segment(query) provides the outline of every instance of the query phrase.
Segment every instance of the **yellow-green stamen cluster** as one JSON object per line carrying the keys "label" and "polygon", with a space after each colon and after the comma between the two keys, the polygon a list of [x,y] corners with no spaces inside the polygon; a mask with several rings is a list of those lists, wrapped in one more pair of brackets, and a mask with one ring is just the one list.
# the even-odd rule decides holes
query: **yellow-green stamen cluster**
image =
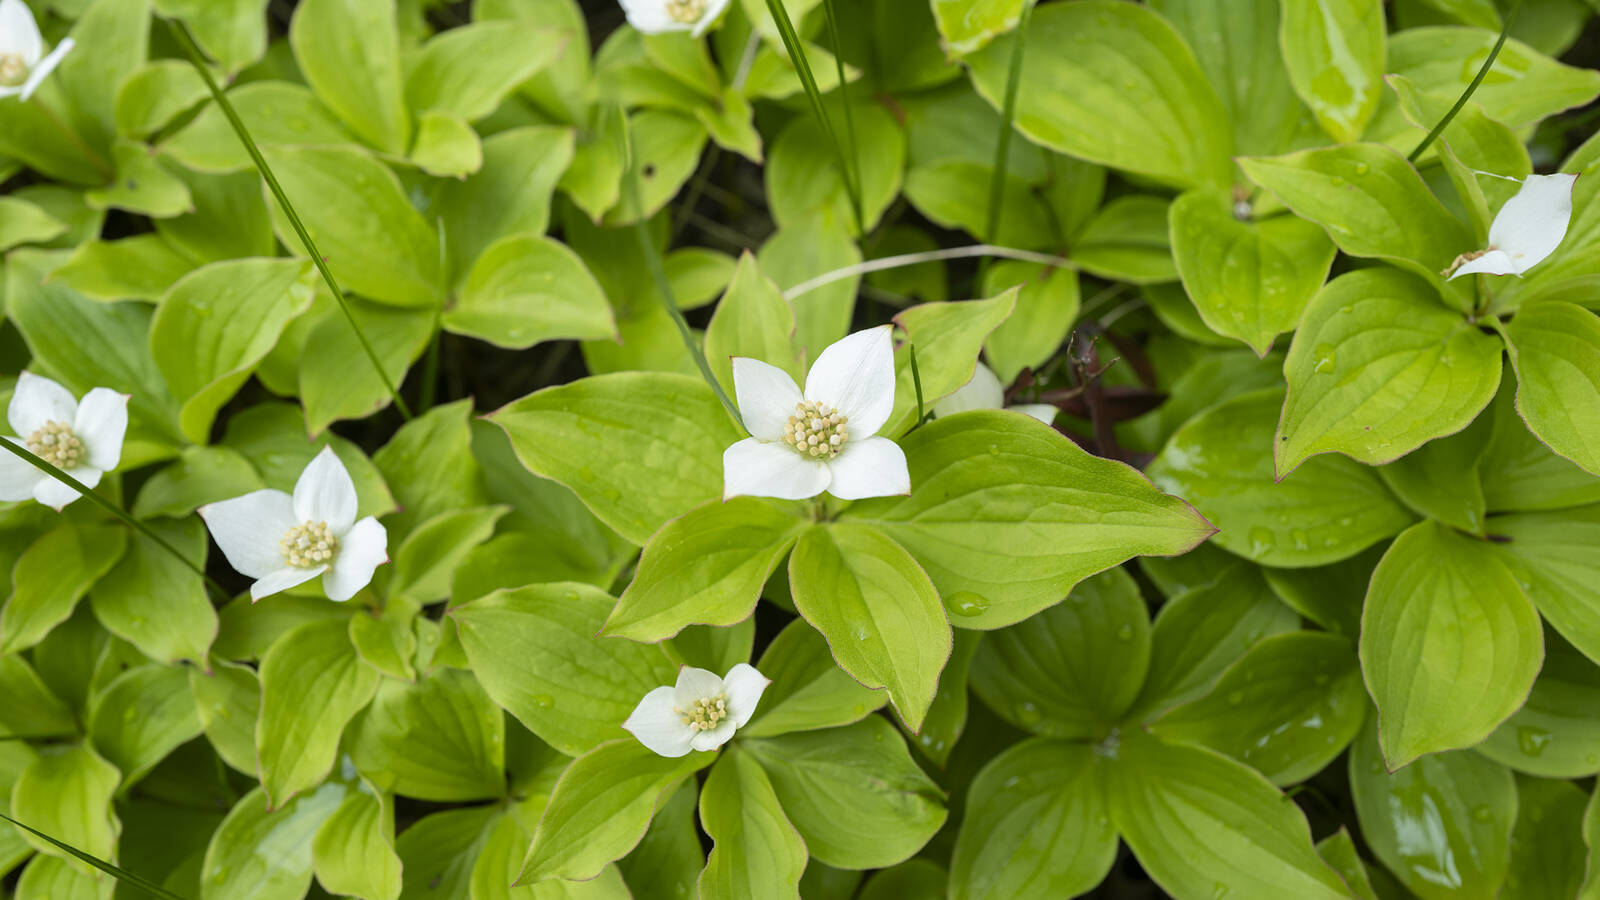
{"label": "yellow-green stamen cluster", "polygon": [[839,454],[848,436],[846,425],[848,418],[830,407],[814,401],[796,403],[796,413],[790,416],[785,427],[784,442],[805,456],[821,459],[832,459]]}
{"label": "yellow-green stamen cluster", "polygon": [[53,465],[64,470],[75,468],[82,461],[85,451],[81,441],[66,423],[51,420],[28,436],[25,442],[28,450]]}
{"label": "yellow-green stamen cluster", "polygon": [[699,21],[706,11],[706,0],[666,0],[666,10],[670,18],[677,22],[684,24],[693,24]]}
{"label": "yellow-green stamen cluster", "polygon": [[693,731],[700,732],[712,730],[727,716],[726,693],[719,693],[713,697],[696,699],[688,710],[674,707],[674,711],[679,714],[681,721]]}
{"label": "yellow-green stamen cluster", "polygon": [[0,86],[12,87],[21,85],[26,81],[29,71],[21,55],[13,53],[8,54],[0,53]]}
{"label": "yellow-green stamen cluster", "polygon": [[289,565],[298,568],[310,568],[329,563],[338,551],[339,543],[326,524],[320,521],[306,523],[292,527],[280,541],[280,551]]}

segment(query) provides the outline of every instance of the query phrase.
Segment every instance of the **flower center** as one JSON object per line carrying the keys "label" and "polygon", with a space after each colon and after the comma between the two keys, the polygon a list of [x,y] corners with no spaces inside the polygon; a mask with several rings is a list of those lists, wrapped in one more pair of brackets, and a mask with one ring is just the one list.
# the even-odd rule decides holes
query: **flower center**
{"label": "flower center", "polygon": [[823,459],[831,459],[839,455],[848,436],[846,425],[848,418],[840,414],[833,408],[817,402],[809,401],[796,404],[796,413],[790,416],[785,427],[784,442],[805,456]]}
{"label": "flower center", "polygon": [[680,716],[681,721],[693,731],[700,732],[712,730],[727,716],[726,693],[720,693],[712,697],[695,700],[688,710],[674,707],[674,711]]}
{"label": "flower center", "polygon": [[684,24],[693,24],[699,21],[706,11],[706,0],[666,0],[666,10],[670,18],[677,22]]}
{"label": "flower center", "polygon": [[288,530],[280,541],[280,551],[289,565],[298,568],[310,568],[329,563],[339,550],[339,541],[331,532],[324,521],[302,523]]}
{"label": "flower center", "polygon": [[28,436],[25,442],[28,450],[58,468],[68,470],[76,467],[82,460],[85,452],[82,442],[74,433],[70,426],[62,422],[51,420]]}
{"label": "flower center", "polygon": [[25,83],[28,73],[28,67],[20,54],[12,53],[0,53],[0,85],[7,86],[17,86]]}

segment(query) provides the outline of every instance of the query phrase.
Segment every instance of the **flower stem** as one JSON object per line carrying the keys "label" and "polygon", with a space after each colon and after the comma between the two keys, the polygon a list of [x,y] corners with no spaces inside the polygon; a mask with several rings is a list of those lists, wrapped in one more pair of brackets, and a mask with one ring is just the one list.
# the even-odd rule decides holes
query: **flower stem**
{"label": "flower stem", "polygon": [[1009,150],[1014,124],[1017,98],[1030,18],[1034,3],[1029,0],[1024,0],[1023,6],[1011,55],[1002,113],[1002,123],[997,142],[995,161],[993,166],[985,231],[981,237],[986,240],[997,240],[999,224],[1004,202],[1004,191],[1008,174]]}
{"label": "flower stem", "polygon": [[329,288],[376,372],[391,396],[396,407],[407,421],[412,419],[412,414],[350,310],[346,297],[299,217],[237,113],[217,84],[205,64],[199,48],[186,26],[179,19],[167,18],[167,25],[208,88],[213,98],[227,119]]}
{"label": "flower stem", "polygon": [[1454,104],[1426,136],[1407,157],[1408,162],[1415,163],[1423,153],[1442,132],[1470,99],[1492,68],[1503,46],[1507,40],[1515,19],[1522,5],[1521,0],[1516,0],[1504,19],[1502,29],[1496,41],[1478,72]]}
{"label": "flower stem", "polygon": [[986,244],[911,253],[875,259],[833,270],[798,284],[784,292],[784,298],[790,300],[839,280],[869,273],[937,261],[977,257],[997,257],[1013,259],[1073,270],[1078,268],[1075,263],[1066,258],[1038,252]]}

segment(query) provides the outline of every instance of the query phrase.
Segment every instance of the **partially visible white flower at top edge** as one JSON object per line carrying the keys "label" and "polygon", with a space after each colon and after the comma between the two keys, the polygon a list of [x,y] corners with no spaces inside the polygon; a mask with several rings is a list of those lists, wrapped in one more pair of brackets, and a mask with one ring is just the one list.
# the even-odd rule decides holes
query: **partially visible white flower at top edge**
{"label": "partially visible white flower at top edge", "polygon": [[658,687],[646,694],[622,726],[631,733],[647,748],[663,757],[682,757],[692,750],[705,751],[715,750],[730,739],[736,731],[750,720],[764,691],[771,682],[750,664],[735,664],[722,679],[709,670],[686,666],[681,667],[675,685]]}
{"label": "partially visible white flower at top edge", "polygon": [[689,31],[695,39],[703,36],[712,26],[728,5],[729,0],[619,0],[630,25],[641,33],[652,34]]}
{"label": "partially visible white flower at top edge", "polygon": [[976,364],[974,376],[966,385],[935,403],[934,412],[940,417],[977,409],[1008,409],[1028,415],[1048,425],[1052,424],[1058,411],[1055,406],[1048,404],[1019,404],[1006,406],[1004,402],[1004,388],[995,372],[979,360]]}
{"label": "partially visible white flower at top edge", "polygon": [[[20,374],[7,411],[7,421],[17,436],[8,438],[93,489],[104,473],[114,469],[119,462],[127,425],[129,396],[104,387],[92,388],[79,403],[67,389],[53,380],[24,371]],[[34,500],[59,510],[80,496],[78,492],[9,451],[0,453],[0,501]]]}
{"label": "partially visible white flower at top edge", "polygon": [[74,46],[73,38],[66,38],[48,55],[44,55],[44,42],[32,13],[22,0],[0,0],[0,98],[19,96],[22,101],[27,101],[43,81]]}
{"label": "partially visible white flower at top edge", "polygon": [[372,515],[356,521],[358,502],[353,480],[330,447],[324,447],[302,472],[291,495],[274,489],[264,489],[201,507],[198,511],[234,570],[256,580],[251,588],[251,599],[258,600],[323,575],[323,587],[330,600],[346,601],[369,583],[377,566],[388,561],[386,529]]}
{"label": "partially visible white flower at top edge", "polygon": [[874,435],[889,419],[894,403],[895,381],[891,324],[854,333],[822,350],[808,373],[804,393],[786,372],[765,362],[743,357],[732,358],[732,372],[740,415],[751,437],[734,443],[724,452],[724,500],[743,495],[799,500],[813,497],[825,490],[839,499],[850,500],[910,493],[910,478],[903,450],[890,439]]}
{"label": "partially visible white flower at top edge", "polygon": [[1449,273],[1450,280],[1471,273],[1520,275],[1552,254],[1566,235],[1572,212],[1572,194],[1577,175],[1571,174],[1529,175],[1518,192],[1502,206],[1491,223],[1487,248],[1458,257]]}

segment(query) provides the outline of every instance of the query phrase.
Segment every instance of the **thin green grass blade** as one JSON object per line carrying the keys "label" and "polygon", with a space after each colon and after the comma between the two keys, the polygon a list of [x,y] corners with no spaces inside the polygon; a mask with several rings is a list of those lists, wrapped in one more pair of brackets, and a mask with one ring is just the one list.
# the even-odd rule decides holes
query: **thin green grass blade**
{"label": "thin green grass blade", "polygon": [[860,159],[848,94],[848,89],[842,57],[842,47],[837,24],[834,0],[824,0],[824,9],[832,43],[845,131],[845,142],[844,149],[855,186],[855,192],[852,197],[858,230],[864,231],[861,193],[862,189]]}
{"label": "thin green grass blade", "polygon": [[1008,174],[1009,150],[1014,124],[1021,73],[1033,3],[1029,0],[1024,1],[1009,64],[1008,77],[1002,112],[1002,127],[998,136],[995,161],[993,165],[985,232],[980,238],[990,242],[998,239],[998,228],[1003,209],[1005,184]]}
{"label": "thin green grass blade", "polygon": [[78,849],[0,812],[0,818],[36,836],[85,863],[110,875],[122,883],[142,891],[161,900],[187,900],[187,899],[140,876]]}
{"label": "thin green grass blade", "polygon": [[1498,38],[1476,75],[1455,103],[1434,127],[1407,157],[1408,162],[1415,163],[1465,105],[1483,81],[1493,66],[1508,37],[1516,17],[1522,5],[1521,0],[1517,0],[1506,15]]}

